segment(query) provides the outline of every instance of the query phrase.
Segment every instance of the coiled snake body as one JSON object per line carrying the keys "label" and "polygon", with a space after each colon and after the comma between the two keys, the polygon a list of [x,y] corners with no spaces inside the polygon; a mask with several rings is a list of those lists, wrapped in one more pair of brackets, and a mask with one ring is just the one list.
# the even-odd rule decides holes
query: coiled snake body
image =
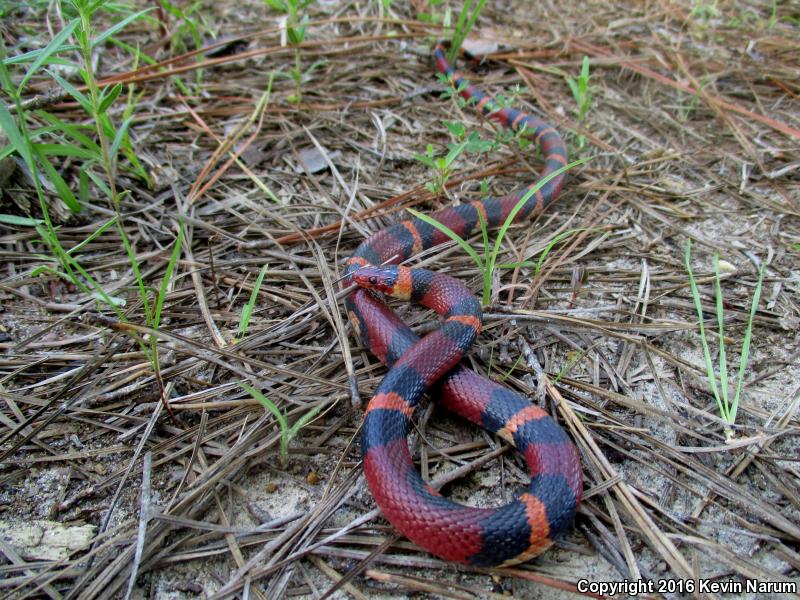
{"label": "coiled snake body", "polygon": [[[364,345],[390,369],[368,405],[362,433],[362,452],[367,483],[384,515],[405,536],[437,556],[452,561],[483,566],[508,565],[526,561],[551,546],[553,539],[570,525],[582,493],[582,473],[577,450],[556,421],[524,397],[458,364],[480,331],[480,305],[468,289],[453,278],[422,269],[378,265],[397,264],[422,251],[450,240],[444,233],[416,217],[378,232],[362,243],[347,263],[345,282],[361,285],[345,300],[349,316]],[[532,480],[527,490],[507,505],[494,509],[465,507],[444,498],[423,481],[412,460],[406,439],[412,414],[423,393],[435,385],[433,394],[443,406],[513,444],[525,459]],[[437,69],[448,77],[464,99],[473,101],[483,114],[516,131],[523,129],[541,149],[545,162],[542,177],[567,164],[566,148],[561,137],[548,123],[511,108],[500,108],[493,99],[465,81],[446,60],[446,44],[439,42],[432,53]],[[465,238],[478,229],[480,212],[490,228],[500,226],[531,185],[506,196],[486,199],[439,210],[430,216]],[[420,340],[370,289],[436,309],[444,318],[443,326]],[[533,195],[516,215],[516,222],[538,213],[554,200],[563,185],[563,176],[556,176]]]}

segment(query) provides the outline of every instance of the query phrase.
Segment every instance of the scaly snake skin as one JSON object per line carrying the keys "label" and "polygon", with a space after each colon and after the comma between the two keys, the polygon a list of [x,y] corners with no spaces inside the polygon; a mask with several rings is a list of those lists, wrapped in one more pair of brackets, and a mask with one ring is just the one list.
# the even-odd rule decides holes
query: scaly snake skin
{"label": "scaly snake skin", "polygon": [[[368,405],[362,435],[363,462],[368,485],[384,515],[405,536],[441,559],[480,566],[512,565],[541,554],[572,522],[582,492],[582,471],[577,450],[558,423],[524,397],[458,364],[480,331],[481,315],[479,303],[464,285],[450,277],[422,269],[372,266],[399,263],[450,238],[424,221],[414,218],[377,232],[361,244],[347,263],[344,286],[356,283],[362,286],[346,298],[346,309],[363,344],[390,369]],[[446,499],[424,482],[413,463],[406,439],[414,409],[422,395],[432,387],[432,396],[448,409],[510,442],[524,456],[532,480],[527,490],[507,505],[494,509],[466,507]],[[568,163],[565,144],[556,130],[544,121],[511,108],[500,108],[494,99],[466,82],[446,60],[446,43],[438,43],[432,54],[437,70],[444,74],[466,100],[473,102],[486,116],[517,132],[523,128],[541,150],[545,161],[542,178]],[[499,226],[534,183],[502,198],[489,198],[436,211],[430,216],[466,239],[478,229],[480,212],[490,228]],[[381,301],[368,288],[434,309],[445,318],[441,328],[420,339]],[[560,193],[564,179],[562,174],[549,181],[526,202],[515,218],[517,222],[540,212]]]}

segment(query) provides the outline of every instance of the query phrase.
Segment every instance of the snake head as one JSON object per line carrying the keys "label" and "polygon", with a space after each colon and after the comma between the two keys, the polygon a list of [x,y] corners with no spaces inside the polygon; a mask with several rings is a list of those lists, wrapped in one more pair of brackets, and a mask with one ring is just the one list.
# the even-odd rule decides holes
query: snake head
{"label": "snake head", "polygon": [[395,266],[366,266],[360,268],[352,274],[352,280],[360,287],[380,292],[392,297],[401,297],[401,291],[397,283],[401,280],[401,269],[407,269]]}

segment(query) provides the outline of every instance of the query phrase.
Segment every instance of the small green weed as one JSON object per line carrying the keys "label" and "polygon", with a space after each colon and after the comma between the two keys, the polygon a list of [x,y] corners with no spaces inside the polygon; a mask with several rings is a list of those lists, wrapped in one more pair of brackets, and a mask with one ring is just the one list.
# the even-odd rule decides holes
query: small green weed
{"label": "small green weed", "polygon": [[[568,76],[566,80],[576,103],[576,114],[579,127],[582,128],[591,105],[592,97],[589,85],[590,81],[590,64],[588,56],[584,56],[583,59],[580,73],[577,79]],[[579,135],[578,140],[578,147],[580,151],[585,147],[586,139],[584,135]]]}
{"label": "small green weed", "polygon": [[[723,325],[724,310],[720,281],[719,256],[715,253],[713,261],[715,280],[715,309],[718,329],[719,363],[719,385],[711,358],[707,336],[704,325],[705,318],[703,313],[699,291],[691,267],[691,240],[688,239],[685,254],[685,266],[689,279],[691,292],[697,313],[700,338],[702,344],[708,382],[723,420],[731,426],[735,423],[741,392],[744,382],[744,374],[748,360],[754,318],[760,299],[764,270],[764,265],[759,269],[757,283],[753,295],[739,359],[739,367],[734,398],[730,402],[729,395],[728,372]],[[725,427],[725,433],[728,440],[734,438],[731,427]]]}
{"label": "small green weed", "polygon": [[288,448],[289,444],[304,426],[314,419],[322,410],[326,405],[323,403],[319,404],[300,417],[294,424],[290,426],[286,415],[269,399],[256,389],[245,383],[241,382],[240,385],[245,390],[275,416],[280,428],[280,459],[281,465],[284,469],[288,462]]}
{"label": "small green weed", "polygon": [[[494,130],[494,140],[482,140],[477,132],[467,133],[466,125],[457,121],[444,121],[442,122],[457,142],[469,138],[468,152],[477,153],[495,150],[498,146],[515,144],[520,150],[525,150],[532,143],[526,126],[516,130],[501,127]],[[459,110],[476,103],[475,97],[465,99],[460,94],[469,85],[464,81],[458,86],[444,74],[437,72],[437,77],[442,84],[447,86],[441,93],[440,98],[445,99],[450,99]],[[495,110],[514,106],[520,97],[527,93],[527,88],[518,84],[505,93],[497,93],[493,99]]]}
{"label": "small green weed", "polygon": [[[700,92],[705,88],[708,83],[708,77],[704,76],[700,81],[700,88],[696,93],[692,94],[691,98],[687,104],[679,105],[678,108],[678,118],[683,122],[687,122],[696,109],[697,104],[700,96]],[[679,97],[683,97],[683,93],[678,91]]]}
{"label": "small green weed", "polygon": [[[203,21],[199,11],[202,7],[202,3],[198,0],[190,3],[183,7],[176,3],[165,0],[160,0],[159,5],[174,18],[177,24],[170,36],[170,44],[174,55],[191,50],[198,50],[203,47],[202,31],[210,32],[211,30]],[[171,81],[187,95],[193,94],[186,87],[182,79],[174,76]],[[198,67],[195,71],[195,83],[198,87],[202,83],[204,70]],[[194,58],[199,63],[205,59],[201,53]],[[191,40],[192,48],[187,45],[187,38]]]}
{"label": "small green weed", "polygon": [[[484,154],[495,150],[502,144],[510,144],[515,142],[521,150],[530,146],[530,139],[525,128],[515,131],[502,128],[495,131],[494,139],[483,139],[477,131],[469,132],[463,122],[446,120],[442,122],[454,141],[447,144],[448,152],[445,156],[438,155],[431,143],[427,145],[425,153],[415,153],[414,158],[433,171],[434,175],[431,181],[426,184],[426,188],[433,194],[439,194],[445,191],[445,186],[453,171],[452,164],[461,154]],[[454,95],[454,89],[445,90],[458,99],[462,107],[465,99]],[[485,193],[485,180],[482,184]]]}
{"label": "small green weed", "polygon": [[778,19],[777,10],[777,0],[771,0],[771,8],[770,15],[767,28],[771,33],[777,23]]}
{"label": "small green weed", "polygon": [[721,13],[719,8],[717,6],[717,0],[710,3],[706,2],[703,0],[695,0],[690,13],[690,17],[698,20],[707,21],[710,19],[719,17]]}
{"label": "small green weed", "polygon": [[286,15],[285,22],[285,29],[288,43],[295,47],[295,64],[289,75],[295,84],[295,93],[287,98],[288,102],[299,103],[302,98],[302,87],[303,72],[301,64],[301,55],[299,45],[305,40],[309,19],[308,15],[301,15],[301,11],[311,4],[314,0],[263,0],[269,7],[278,12]]}
{"label": "small green weed", "polygon": [[408,208],[410,214],[435,227],[456,242],[473,260],[482,274],[483,282],[482,303],[486,306],[491,300],[491,291],[492,275],[497,264],[497,257],[503,240],[516,215],[530,198],[550,180],[578,165],[591,160],[587,157],[570,163],[549,174],[541,179],[522,196],[499,229],[493,245],[490,245],[487,225],[481,213],[478,211],[483,243],[483,257],[464,239],[445,225],[426,215]]}
{"label": "small green weed", "polygon": [[432,144],[428,144],[425,154],[415,153],[414,158],[421,163],[434,171],[434,178],[424,186],[433,194],[438,194],[444,192],[446,184],[453,171],[452,164],[459,155],[466,149],[469,142],[465,140],[451,148],[446,156],[437,156]]}
{"label": "small green weed", "polygon": [[446,6],[446,11],[444,15],[437,13],[435,8],[443,4],[443,0],[428,0],[429,12],[418,11],[416,17],[418,21],[429,23],[449,23],[450,19],[450,8]]}

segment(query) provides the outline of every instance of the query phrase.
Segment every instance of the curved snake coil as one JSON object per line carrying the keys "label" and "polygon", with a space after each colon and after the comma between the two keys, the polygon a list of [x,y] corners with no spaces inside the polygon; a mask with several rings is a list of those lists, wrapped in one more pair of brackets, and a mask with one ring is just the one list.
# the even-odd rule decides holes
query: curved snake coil
{"label": "curved snake coil", "polygon": [[[481,324],[480,305],[467,288],[453,278],[423,269],[374,265],[398,264],[424,250],[449,241],[448,236],[416,217],[380,231],[363,242],[347,262],[345,284],[356,283],[361,286],[346,298],[346,309],[363,344],[390,369],[368,405],[362,433],[362,452],[367,483],[384,515],[404,535],[441,559],[482,566],[509,565],[525,561],[545,550],[572,522],[582,492],[582,474],[578,451],[556,421],[526,398],[458,364],[476,338]],[[472,508],[449,501],[424,482],[413,463],[406,439],[414,409],[424,392],[435,385],[432,396],[448,409],[510,442],[524,457],[532,480],[527,490],[510,503],[497,509]],[[438,43],[433,52],[434,63],[465,99],[471,101],[487,116],[518,132],[523,129],[541,149],[545,162],[542,177],[567,164],[566,148],[561,137],[548,123],[512,108],[500,108],[493,99],[465,81],[446,60],[446,43]],[[489,198],[436,211],[430,216],[465,238],[478,229],[480,212],[490,228],[499,226],[534,183],[502,198]],[[443,326],[420,340],[370,289],[432,308],[444,316]],[[550,180],[526,202],[514,220],[520,221],[543,210],[562,190],[563,174]]]}

